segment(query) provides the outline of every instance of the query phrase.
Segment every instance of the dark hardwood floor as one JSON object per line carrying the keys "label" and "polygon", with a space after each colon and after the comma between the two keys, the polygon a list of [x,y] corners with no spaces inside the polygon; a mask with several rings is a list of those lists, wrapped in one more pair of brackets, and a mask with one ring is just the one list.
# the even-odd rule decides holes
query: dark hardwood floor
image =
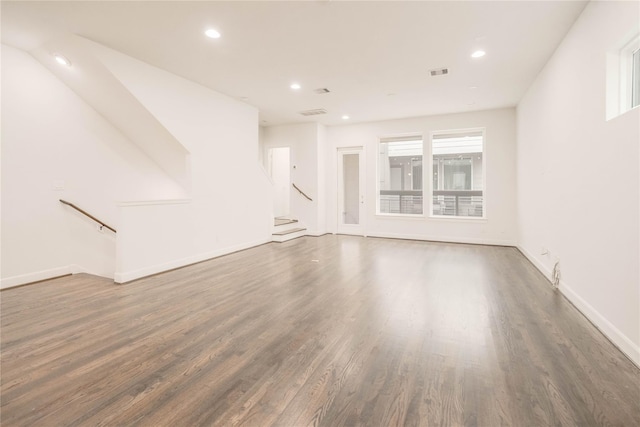
{"label": "dark hardwood floor", "polygon": [[0,414],[2,426],[134,425],[155,426],[305,426],[309,425],[420,426],[451,426],[640,425],[640,371],[567,302],[515,248],[433,243],[331,235],[266,245],[124,285],[82,274],[1,292],[1,377]]}

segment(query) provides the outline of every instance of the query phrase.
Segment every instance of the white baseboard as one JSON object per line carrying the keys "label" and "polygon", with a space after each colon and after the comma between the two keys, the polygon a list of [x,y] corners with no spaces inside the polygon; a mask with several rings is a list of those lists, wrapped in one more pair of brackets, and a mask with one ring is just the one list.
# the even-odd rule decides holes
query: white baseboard
{"label": "white baseboard", "polygon": [[44,270],[6,278],[0,279],[0,289],[4,289],[44,280],[76,273],[79,272],[79,267],[74,265],[69,265],[50,269]]}
{"label": "white baseboard", "polygon": [[367,233],[367,237],[374,237],[389,238],[411,240],[430,241],[446,243],[480,244],[483,245],[506,246],[516,246],[515,242],[511,240],[488,239],[480,238],[469,238],[429,236],[410,234],[403,234],[374,232],[372,233]]}
{"label": "white baseboard", "polygon": [[119,284],[126,283],[144,277],[164,272],[189,265],[208,260],[239,251],[262,245],[271,241],[271,239],[261,239],[254,241],[245,243],[200,254],[147,267],[127,272],[116,272],[114,276],[114,281]]}
{"label": "white baseboard", "polygon": [[4,289],[23,285],[35,282],[51,279],[62,276],[81,273],[85,273],[103,277],[112,278],[94,273],[77,264],[69,265],[41,271],[0,279],[0,289]]}
{"label": "white baseboard", "polygon": [[83,267],[79,265],[75,264],[73,264],[69,266],[71,273],[72,274],[76,274],[83,273],[97,275],[93,273],[92,273]]}
{"label": "white baseboard", "polygon": [[[625,335],[568,285],[561,280],[558,289],[582,314],[637,366],[640,367],[640,347]],[[541,262],[529,252],[520,246],[516,246],[520,251],[545,277],[551,281],[552,272]]]}
{"label": "white baseboard", "polygon": [[322,236],[329,233],[322,231],[307,231],[306,234],[307,236],[318,237]]}

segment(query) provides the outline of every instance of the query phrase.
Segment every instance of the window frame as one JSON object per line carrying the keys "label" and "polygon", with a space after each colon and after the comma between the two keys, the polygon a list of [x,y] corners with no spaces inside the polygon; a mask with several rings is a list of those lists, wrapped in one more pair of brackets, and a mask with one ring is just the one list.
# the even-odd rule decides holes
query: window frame
{"label": "window frame", "polygon": [[[441,130],[431,131],[428,146],[427,144],[429,186],[430,188],[427,205],[429,219],[453,221],[457,222],[464,221],[478,222],[487,221],[488,217],[487,200],[487,183],[486,179],[487,169],[487,148],[486,127],[473,127],[471,128],[445,129]],[[434,158],[433,151],[433,143],[434,137],[441,135],[450,135],[458,133],[481,133],[482,137],[482,195],[483,199],[482,206],[482,217],[468,216],[438,215],[433,214],[433,192],[438,190],[434,188],[433,177],[434,170],[433,169]],[[473,160],[471,163],[472,173],[471,180],[473,188]],[[438,182],[441,183],[442,177],[438,174]],[[426,199],[423,193],[423,202]],[[425,164],[423,155],[423,166]],[[423,179],[425,174],[423,168]]]}
{"label": "window frame", "polygon": [[630,70],[631,77],[630,89],[631,106],[631,110],[640,106],[640,42],[639,45],[632,52],[629,59],[631,63],[631,72]]}
{"label": "window frame", "polygon": [[639,107],[640,105],[633,106],[633,53],[637,51],[640,47],[640,33],[636,33],[633,37],[627,38],[607,52],[606,57],[606,72],[605,121],[611,120]]}
{"label": "window frame", "polygon": [[639,34],[621,48],[620,53],[620,112],[623,113],[638,107],[640,104],[633,106],[633,95],[634,83],[633,79],[634,75],[634,71],[640,73],[640,70],[634,70],[634,64],[633,57],[634,53],[640,50],[640,34]]}
{"label": "window frame", "polygon": [[[409,132],[409,133],[382,135],[378,136],[376,144],[376,182],[375,191],[376,205],[375,216],[380,217],[391,218],[395,217],[400,218],[409,218],[420,219],[426,217],[425,206],[425,194],[426,190],[425,185],[425,146],[426,144],[423,132]],[[380,143],[390,142],[396,138],[400,141],[405,140],[411,140],[411,138],[422,141],[422,194],[422,214],[389,213],[381,212],[380,207]]]}

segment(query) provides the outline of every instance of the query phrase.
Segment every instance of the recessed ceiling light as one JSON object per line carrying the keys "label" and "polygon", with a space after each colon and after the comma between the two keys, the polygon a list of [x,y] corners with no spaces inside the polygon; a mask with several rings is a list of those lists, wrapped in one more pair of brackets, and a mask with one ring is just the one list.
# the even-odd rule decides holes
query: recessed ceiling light
{"label": "recessed ceiling light", "polygon": [[478,58],[482,57],[486,55],[486,52],[482,50],[478,50],[474,52],[471,55],[472,58]]}
{"label": "recessed ceiling light", "polygon": [[68,66],[72,65],[71,64],[71,63],[67,58],[60,54],[54,54],[54,57],[57,63],[61,65]]}
{"label": "recessed ceiling light", "polygon": [[350,117],[347,115],[343,115],[342,118],[344,120],[348,120]]}
{"label": "recessed ceiling light", "polygon": [[209,29],[205,31],[205,35],[210,38],[216,39],[221,37],[221,34],[216,30],[212,28]]}
{"label": "recessed ceiling light", "polygon": [[292,83],[290,86],[291,89],[295,90],[299,90],[301,87],[302,86],[298,83]]}

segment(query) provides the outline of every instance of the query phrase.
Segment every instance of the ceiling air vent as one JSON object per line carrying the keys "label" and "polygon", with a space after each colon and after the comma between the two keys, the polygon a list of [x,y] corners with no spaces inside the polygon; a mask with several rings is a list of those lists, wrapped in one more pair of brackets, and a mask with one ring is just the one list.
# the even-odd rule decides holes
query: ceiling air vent
{"label": "ceiling air vent", "polygon": [[309,110],[301,111],[300,114],[304,116],[309,116],[325,114],[328,112],[324,109],[311,109],[313,110]]}
{"label": "ceiling air vent", "polygon": [[314,90],[314,92],[317,94],[323,94],[330,93],[330,90],[327,88],[319,88]]}
{"label": "ceiling air vent", "polygon": [[438,68],[440,69],[436,69],[430,70],[430,75],[432,76],[445,75],[449,73],[449,72],[448,68]]}

